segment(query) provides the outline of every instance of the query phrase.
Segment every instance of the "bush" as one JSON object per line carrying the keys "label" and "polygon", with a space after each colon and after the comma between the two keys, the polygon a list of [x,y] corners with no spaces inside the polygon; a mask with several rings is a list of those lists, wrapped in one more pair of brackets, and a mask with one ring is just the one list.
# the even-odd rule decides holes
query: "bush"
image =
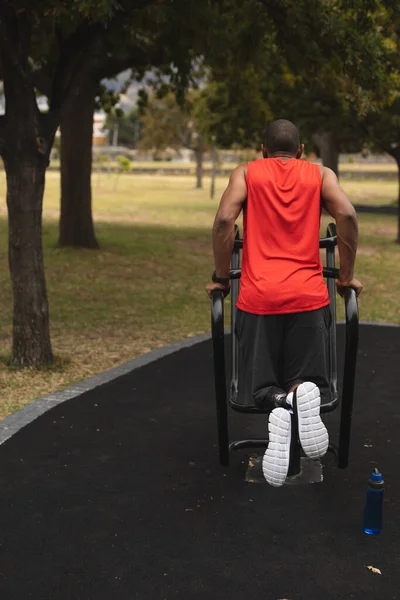
{"label": "bush", "polygon": [[125,156],[119,155],[117,156],[117,160],[118,166],[120,171],[125,172],[130,172],[132,164],[130,159]]}

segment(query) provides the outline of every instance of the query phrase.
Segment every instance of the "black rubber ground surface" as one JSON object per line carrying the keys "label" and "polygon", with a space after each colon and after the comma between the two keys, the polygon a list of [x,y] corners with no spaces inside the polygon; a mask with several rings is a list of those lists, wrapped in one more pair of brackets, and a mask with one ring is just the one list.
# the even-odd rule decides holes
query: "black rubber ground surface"
{"label": "black rubber ground surface", "polygon": [[[0,600],[82,600],[263,599],[318,600],[347,598],[388,600],[400,597],[400,514],[399,429],[400,332],[398,328],[363,326],[361,333],[357,389],[350,466],[346,472],[334,468],[332,456],[326,459],[323,484],[275,489],[263,484],[245,483],[246,454],[235,455],[229,471],[218,467],[217,456],[210,342],[171,355],[55,408],[24,429],[0,447],[1,506],[0,515]],[[386,479],[384,529],[380,536],[367,537],[361,526],[367,478],[377,463]],[[235,435],[264,434],[264,417],[232,416]],[[333,436],[338,420],[337,414],[326,417]],[[368,565],[381,569],[382,576],[367,570]]]}

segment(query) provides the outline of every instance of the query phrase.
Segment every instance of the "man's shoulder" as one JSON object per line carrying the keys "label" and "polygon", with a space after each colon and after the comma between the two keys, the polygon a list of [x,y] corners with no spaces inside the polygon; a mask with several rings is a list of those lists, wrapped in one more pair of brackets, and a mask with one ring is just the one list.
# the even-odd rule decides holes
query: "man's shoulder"
{"label": "man's shoulder", "polygon": [[248,163],[241,163],[233,170],[231,176],[244,175],[242,176],[246,177],[248,168]]}
{"label": "man's shoulder", "polygon": [[319,174],[321,178],[321,182],[323,180],[326,168],[318,163],[312,162],[305,159],[302,159],[298,161],[301,166],[303,169],[307,169],[307,172],[311,174],[312,173]]}
{"label": "man's shoulder", "polygon": [[265,166],[267,161],[263,158],[259,159],[257,159],[250,161],[247,163],[243,163],[246,167],[246,175],[250,172],[257,173],[258,171],[262,172],[262,168],[261,167]]}
{"label": "man's shoulder", "polygon": [[337,179],[337,177],[334,171],[328,167],[320,165],[319,166],[322,180],[327,179],[325,180],[329,181],[333,179]]}
{"label": "man's shoulder", "polygon": [[248,167],[252,166],[257,167],[261,165],[265,165],[268,159],[262,158],[260,159],[256,159],[252,160],[247,163],[245,163]]}

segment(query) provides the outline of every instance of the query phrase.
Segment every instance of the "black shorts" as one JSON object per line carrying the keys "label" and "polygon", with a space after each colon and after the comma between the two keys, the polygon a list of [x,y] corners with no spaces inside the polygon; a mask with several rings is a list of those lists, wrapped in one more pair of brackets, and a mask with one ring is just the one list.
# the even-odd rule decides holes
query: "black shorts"
{"label": "black shorts", "polygon": [[275,315],[255,315],[238,309],[235,328],[238,341],[239,375],[239,383],[237,403],[246,406],[261,406],[269,387],[276,386],[288,392],[293,385],[310,380],[320,388],[322,401],[327,403],[332,399],[328,377],[328,334],[331,323],[330,305],[317,310],[298,313]]}

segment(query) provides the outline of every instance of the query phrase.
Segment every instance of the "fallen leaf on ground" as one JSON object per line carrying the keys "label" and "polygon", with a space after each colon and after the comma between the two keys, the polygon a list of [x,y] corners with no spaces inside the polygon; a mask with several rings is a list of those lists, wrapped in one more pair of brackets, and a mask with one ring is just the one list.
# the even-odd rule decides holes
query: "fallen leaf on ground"
{"label": "fallen leaf on ground", "polygon": [[373,573],[381,575],[382,574],[379,568],[376,568],[370,565],[366,567],[368,568],[367,569],[373,572]]}

